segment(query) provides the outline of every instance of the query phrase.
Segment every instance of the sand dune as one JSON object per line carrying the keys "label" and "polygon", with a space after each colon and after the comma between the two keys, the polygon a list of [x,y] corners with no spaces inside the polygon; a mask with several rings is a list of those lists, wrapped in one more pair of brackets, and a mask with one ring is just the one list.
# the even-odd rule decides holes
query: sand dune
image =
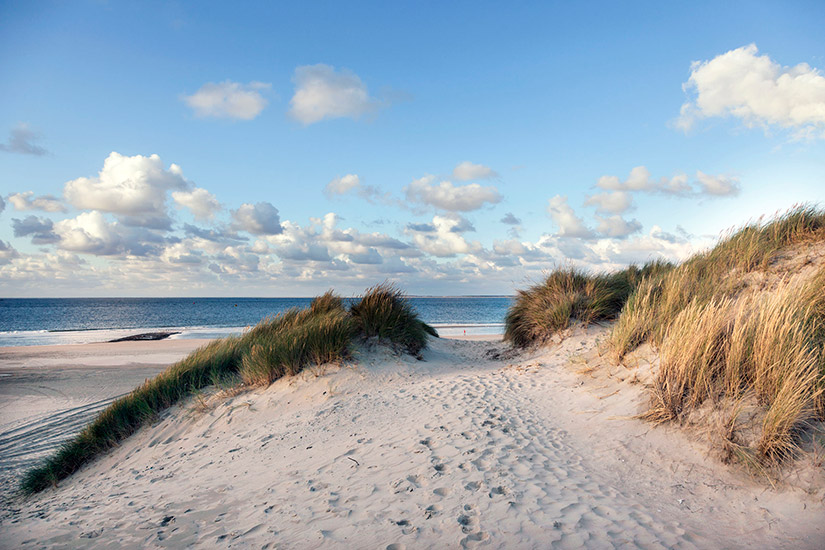
{"label": "sand dune", "polygon": [[579,361],[596,352],[605,329],[596,327],[574,334],[559,345],[535,353],[509,357],[503,345],[484,341],[435,340],[421,362],[380,348],[359,351],[351,364],[312,370],[253,392],[195,399],[170,411],[155,425],[140,431],[121,447],[51,489],[8,507],[0,520],[6,545],[48,547],[126,547],[389,548],[745,548],[821,548],[824,535],[822,494],[806,494],[784,484],[773,489],[715,461],[676,430],[655,429],[631,417],[642,399],[639,386],[621,381],[621,392],[575,373]]}

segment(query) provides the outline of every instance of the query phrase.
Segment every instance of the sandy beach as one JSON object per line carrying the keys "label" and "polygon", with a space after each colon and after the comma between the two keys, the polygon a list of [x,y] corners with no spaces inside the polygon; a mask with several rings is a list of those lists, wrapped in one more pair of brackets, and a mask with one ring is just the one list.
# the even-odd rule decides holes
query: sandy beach
{"label": "sandy beach", "polygon": [[[676,429],[656,428],[633,418],[643,399],[640,385],[626,376],[582,376],[582,365],[597,364],[604,327],[578,332],[548,349],[515,355],[494,339],[462,340],[436,339],[420,361],[384,348],[360,349],[348,364],[311,369],[264,388],[233,395],[202,396],[175,407],[113,451],[42,494],[6,502],[0,521],[5,546],[59,548],[80,547],[435,548],[620,548],[821,548],[824,535],[822,488],[804,490],[785,482],[772,487],[710,457],[704,447]],[[49,425],[52,429],[75,426],[59,406],[89,407],[123,392],[199,344],[191,340],[79,346],[60,349],[2,349],[2,381],[4,434],[17,426]]]}
{"label": "sandy beach", "polygon": [[99,343],[76,345],[0,347],[0,479],[5,497],[14,486],[16,475],[55,448],[57,444],[77,431],[115,398],[132,390],[146,379],[154,376],[207,341],[205,340],[164,340],[148,342]]}

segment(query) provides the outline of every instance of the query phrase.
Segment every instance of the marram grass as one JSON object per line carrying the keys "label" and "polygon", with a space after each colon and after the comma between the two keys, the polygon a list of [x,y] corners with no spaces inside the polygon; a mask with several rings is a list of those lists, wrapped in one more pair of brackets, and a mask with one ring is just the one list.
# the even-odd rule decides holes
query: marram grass
{"label": "marram grass", "polygon": [[428,337],[437,335],[436,331],[421,321],[402,292],[391,285],[383,284],[371,288],[347,310],[342,299],[330,291],[314,300],[305,310],[293,309],[262,321],[242,336],[232,336],[210,342],[125,396],[116,400],[75,437],[63,445],[40,465],[26,472],[20,486],[25,493],[33,493],[55,485],[98,456],[109,451],[172,405],[205,387],[226,381],[240,379],[245,385],[258,386],[267,385],[281,377],[296,374],[309,365],[335,362],[347,358],[356,340],[376,337],[416,356],[427,344]]}
{"label": "marram grass", "polygon": [[642,281],[669,271],[673,268],[671,263],[660,261],[652,261],[640,268],[633,265],[624,270],[614,273],[593,275],[574,268],[561,268],[550,272],[542,282],[526,290],[519,290],[515,302],[508,311],[505,321],[505,339],[515,346],[523,348],[542,344],[555,334],[567,328],[574,322],[584,324],[613,319],[618,315],[631,293]]}
{"label": "marram grass", "polygon": [[[668,273],[644,280],[627,301],[613,329],[610,342],[615,358],[619,360],[645,341],[654,344],[662,360],[654,382],[650,409],[643,416],[654,421],[681,420],[710,399],[713,407],[752,396],[762,409],[757,441],[750,447],[739,446],[741,451],[769,465],[795,454],[799,435],[811,419],[825,420],[825,267],[805,278],[791,279],[794,273],[776,263],[780,256],[803,253],[790,247],[825,243],[825,212],[810,206],[800,206],[769,221],[750,224],[723,238],[715,248],[693,257]],[[774,285],[766,289],[747,285],[748,273],[772,270]]]}

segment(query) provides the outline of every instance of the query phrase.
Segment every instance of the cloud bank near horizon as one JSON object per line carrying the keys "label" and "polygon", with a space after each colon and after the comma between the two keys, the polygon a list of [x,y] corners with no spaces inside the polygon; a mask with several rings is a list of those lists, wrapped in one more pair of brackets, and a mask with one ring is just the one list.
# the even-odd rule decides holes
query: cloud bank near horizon
{"label": "cloud bank near horizon", "polygon": [[[347,224],[336,212],[322,212],[305,222],[288,218],[288,208],[265,201],[243,202],[234,208],[223,205],[215,195],[186,178],[180,165],[164,163],[158,155],[125,155],[112,151],[96,175],[79,177],[63,183],[62,199],[50,195],[36,196],[30,191],[14,192],[5,197],[16,212],[41,212],[11,219],[16,244],[4,241],[0,257],[1,288],[30,292],[48,282],[51,289],[74,289],[75,293],[104,292],[195,293],[240,285],[253,291],[289,280],[293,292],[316,293],[329,286],[347,289],[386,279],[400,280],[413,291],[428,292],[437,284],[447,293],[462,288],[508,291],[525,278],[537,277],[551,266],[570,263],[586,268],[602,270],[651,259],[682,259],[702,244],[701,239],[666,232],[657,225],[644,230],[639,221],[622,217],[632,208],[633,193],[666,193],[678,188],[677,196],[685,200],[731,195],[731,188],[706,182],[727,180],[699,172],[693,182],[652,179],[646,169],[638,166],[625,181],[609,175],[598,180],[578,211],[564,195],[548,196],[545,229],[535,241],[519,238],[524,222],[511,211],[497,213],[507,199],[494,184],[455,183],[432,176],[414,179],[397,194],[364,184],[356,173],[339,176],[318,185],[317,193],[336,199],[353,198],[381,209],[396,208],[398,223],[385,231],[369,231]],[[453,177],[501,178],[484,165],[462,162],[452,172]],[[476,237],[478,223],[501,234],[489,240]]]}

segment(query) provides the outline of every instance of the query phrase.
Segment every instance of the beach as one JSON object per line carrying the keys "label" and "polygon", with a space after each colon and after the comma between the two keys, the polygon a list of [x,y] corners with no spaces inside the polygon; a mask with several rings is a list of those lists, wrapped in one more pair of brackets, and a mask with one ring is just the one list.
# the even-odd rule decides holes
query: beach
{"label": "beach", "polygon": [[127,393],[208,341],[204,340],[163,340],[146,342],[95,343],[74,345],[0,347],[0,477],[6,495],[15,486],[15,476],[54,449],[57,444],[77,431],[115,398]]}
{"label": "beach", "polygon": [[[823,539],[822,490],[781,483],[774,487],[708,455],[706,448],[681,430],[654,427],[633,417],[643,404],[642,387],[620,371],[605,371],[598,354],[607,329],[593,326],[539,351],[514,353],[494,337],[433,340],[420,361],[382,346],[361,348],[345,364],[314,367],[264,388],[219,394],[210,391],[170,409],[117,448],[41,494],[6,501],[0,522],[6,545],[21,547],[98,547],[419,548],[572,548],[642,547],[647,548],[819,548]],[[56,428],[73,426],[60,414],[109,399],[124,392],[197,346],[198,341],[164,341],[0,350],[3,400],[3,432],[29,424],[29,441],[37,442],[38,425]]]}

